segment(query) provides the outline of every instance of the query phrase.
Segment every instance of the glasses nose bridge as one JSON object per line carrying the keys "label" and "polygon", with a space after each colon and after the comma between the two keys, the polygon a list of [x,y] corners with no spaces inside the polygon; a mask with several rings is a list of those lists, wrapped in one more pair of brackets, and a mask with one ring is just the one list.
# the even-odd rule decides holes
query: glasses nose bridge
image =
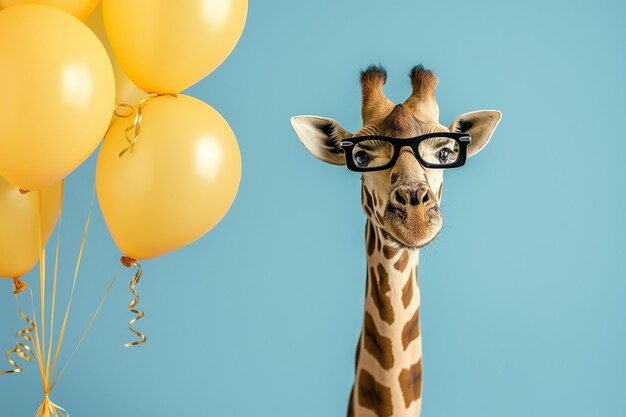
{"label": "glasses nose bridge", "polygon": [[[398,156],[395,165],[392,169],[392,171],[401,172],[417,173],[425,171],[416,152],[417,145],[410,144],[406,143],[398,146]],[[403,157],[405,153],[411,155]]]}
{"label": "glasses nose bridge", "polygon": [[[419,159],[417,155],[418,150],[417,147],[418,145],[410,143],[406,143],[408,144],[402,144],[398,146],[398,160],[402,155],[402,153],[406,151],[410,153],[412,154],[412,155],[418,163],[419,165]],[[408,147],[408,151],[407,150]]]}

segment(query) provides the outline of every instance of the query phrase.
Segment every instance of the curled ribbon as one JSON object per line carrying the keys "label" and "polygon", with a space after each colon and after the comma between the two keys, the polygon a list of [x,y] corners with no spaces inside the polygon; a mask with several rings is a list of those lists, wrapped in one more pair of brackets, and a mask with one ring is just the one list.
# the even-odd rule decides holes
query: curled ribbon
{"label": "curled ribbon", "polygon": [[69,413],[64,409],[50,400],[49,398],[49,394],[45,393],[42,401],[36,413],[35,417],[69,417]]}
{"label": "curled ribbon", "polygon": [[133,324],[144,317],[144,312],[135,308],[139,302],[139,296],[135,289],[136,286],[139,282],[142,276],[142,270],[141,266],[136,259],[126,256],[122,256],[120,261],[126,268],[134,267],[137,269],[135,274],[132,279],[129,286],[130,290],[134,297],[129,304],[128,310],[132,313],[137,315],[128,322],[128,329],[141,339],[127,343],[123,346],[128,347],[136,346],[145,343],[147,339],[145,335],[136,330],[132,326]]}
{"label": "curled ribbon", "polygon": [[[127,147],[120,152],[119,157],[121,157],[127,152],[132,153],[135,145],[138,140],[140,133],[144,107],[149,100],[161,96],[168,96],[176,98],[178,94],[168,93],[149,93],[142,97],[137,105],[137,112],[131,125],[125,129],[125,137],[129,144]],[[126,104],[120,104],[114,113],[119,117],[129,117],[132,113],[124,115],[118,114],[118,108],[124,108],[128,109],[130,106]]]}
{"label": "curled ribbon", "polygon": [[34,322],[30,318],[25,315],[20,306],[16,295],[16,301],[18,305],[19,312],[23,320],[30,326],[17,332],[15,336],[16,341],[15,348],[8,350],[5,354],[6,359],[13,369],[4,371],[0,371],[0,374],[5,374],[18,373],[22,372],[22,368],[13,360],[10,358],[13,354],[26,361],[30,362],[33,355],[33,352],[28,344],[19,340],[20,338],[34,345],[35,341],[31,335],[35,331],[36,327]]}

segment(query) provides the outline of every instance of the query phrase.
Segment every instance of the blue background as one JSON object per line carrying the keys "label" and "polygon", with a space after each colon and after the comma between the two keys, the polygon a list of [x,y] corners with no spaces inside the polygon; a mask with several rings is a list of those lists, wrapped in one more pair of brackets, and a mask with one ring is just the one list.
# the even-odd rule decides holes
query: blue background
{"label": "blue background", "polygon": [[[380,61],[388,70],[387,96],[399,103],[409,94],[408,70],[421,62],[441,77],[437,93],[444,125],[463,112],[495,108],[505,115],[489,146],[462,169],[447,172],[443,208],[446,225],[440,238],[421,255],[420,275],[424,353],[424,416],[626,416],[626,350],[624,249],[626,245],[624,154],[626,2],[620,1],[398,1],[251,1],[246,31],[235,51],[219,69],[188,91],[221,111],[236,132],[242,152],[243,175],[238,197],[227,217],[208,235],[186,248],[144,264],[140,306],[147,314],[136,326],[150,338],[147,345],[126,350],[130,271],[124,271],[95,324],[52,397],[75,416],[344,416],[353,373],[354,349],[361,323],[365,271],[359,175],[319,162],[306,152],[289,126],[290,115],[316,114],[335,118],[352,132],[360,127],[358,70]],[[96,208],[88,239],[64,352],[66,358],[116,269],[119,255]],[[64,218],[59,303],[65,300],[92,188],[94,157],[68,178]],[[32,417],[41,398],[37,369],[31,363],[22,375],[0,376],[0,417]],[[11,282],[0,281],[0,346],[10,348],[14,332],[21,326],[10,292]]]}

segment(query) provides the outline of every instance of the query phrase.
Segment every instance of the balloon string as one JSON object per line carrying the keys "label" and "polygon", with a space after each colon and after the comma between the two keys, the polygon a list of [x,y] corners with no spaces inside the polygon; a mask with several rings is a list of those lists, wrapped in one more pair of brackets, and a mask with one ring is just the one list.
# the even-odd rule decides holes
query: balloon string
{"label": "balloon string", "polygon": [[49,398],[49,394],[44,394],[44,397],[36,413],[35,417],[69,417],[69,413],[64,409],[50,400]]}
{"label": "balloon string", "polygon": [[[161,96],[168,96],[176,98],[178,94],[168,93],[148,93],[141,98],[137,105],[137,111],[132,124],[125,129],[125,137],[129,145],[119,153],[119,157],[121,157],[127,152],[132,153],[137,142],[140,134],[144,108],[149,100]],[[129,105],[125,104],[121,104],[115,111],[115,114],[121,117],[129,117],[132,113],[123,116],[118,113],[119,107],[128,109]]]}
{"label": "balloon string", "polygon": [[136,267],[136,272],[131,281],[129,286],[130,290],[134,297],[129,304],[128,310],[132,313],[137,315],[129,321],[128,326],[129,330],[139,338],[139,340],[127,343],[123,346],[127,348],[145,343],[147,339],[145,335],[136,330],[132,326],[133,324],[144,317],[144,312],[141,310],[135,309],[139,302],[139,296],[135,289],[136,286],[139,282],[142,276],[142,270],[141,266],[136,259],[126,256],[122,256],[120,260],[123,265],[128,268],[131,267]]}
{"label": "balloon string", "polygon": [[[61,230],[63,211],[63,202],[65,186],[65,178],[61,182],[61,189],[59,203],[59,214],[57,222],[57,237],[53,278],[53,284],[52,297],[50,321],[50,327],[49,342],[47,354],[46,369],[46,374],[51,376],[50,372],[51,356],[54,334],[54,328],[56,308],[57,280],[58,273],[59,257],[61,237]],[[49,377],[48,382],[49,384]]]}
{"label": "balloon string", "polygon": [[83,342],[87,334],[92,326],[109,294],[117,279],[119,274],[119,268],[110,282],[97,308],[93,314],[87,326],[84,330],[78,342],[71,353],[62,369],[56,377],[54,381],[50,387],[50,391],[54,388],[61,377],[64,373],[68,366],[71,360]]}
{"label": "balloon string", "polygon": [[[96,192],[95,182],[94,187],[92,192],[89,210],[85,223],[77,257],[70,293],[57,341],[54,357],[52,364],[51,372],[48,373],[48,380],[55,374],[58,359],[63,343],[69,315],[75,291],[79,271],[85,246],[92,215]],[[61,232],[60,227],[60,217],[59,220],[59,233]]]}
{"label": "balloon string", "polygon": [[[18,331],[15,336],[16,341],[15,348],[8,350],[5,355],[7,362],[14,368],[11,370],[0,370],[0,374],[6,374],[19,373],[23,370],[11,357],[11,355],[15,355],[29,363],[33,356],[33,352],[28,344],[29,343],[35,345],[35,341],[31,335],[35,330],[35,324],[22,310],[16,293],[15,298],[19,312],[23,320],[30,326]],[[19,339],[25,340],[27,342],[20,341]]]}
{"label": "balloon string", "polygon": [[[46,275],[45,269],[46,263],[46,252],[45,245],[43,241],[43,204],[42,191],[38,189],[38,197],[39,201],[38,208],[38,234],[39,262],[40,288],[40,306],[41,322],[40,332],[42,333],[36,335],[38,342],[38,350],[40,357],[38,357],[40,371],[42,374],[42,383],[44,392],[47,392],[48,383],[49,383],[44,362],[45,354],[45,343],[46,339],[45,335],[46,331],[45,310],[46,311],[45,305]],[[37,325],[35,329],[39,329]]]}

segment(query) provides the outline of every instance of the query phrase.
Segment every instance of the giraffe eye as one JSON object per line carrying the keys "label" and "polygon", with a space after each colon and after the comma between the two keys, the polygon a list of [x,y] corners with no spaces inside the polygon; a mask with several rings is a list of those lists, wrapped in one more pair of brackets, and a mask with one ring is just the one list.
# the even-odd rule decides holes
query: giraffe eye
{"label": "giraffe eye", "polygon": [[443,164],[449,162],[449,160],[450,156],[453,151],[451,149],[447,148],[443,148],[438,151],[437,156],[439,162]]}
{"label": "giraffe eye", "polygon": [[356,165],[360,167],[366,167],[372,159],[370,155],[367,152],[363,151],[359,151],[353,154]]}

